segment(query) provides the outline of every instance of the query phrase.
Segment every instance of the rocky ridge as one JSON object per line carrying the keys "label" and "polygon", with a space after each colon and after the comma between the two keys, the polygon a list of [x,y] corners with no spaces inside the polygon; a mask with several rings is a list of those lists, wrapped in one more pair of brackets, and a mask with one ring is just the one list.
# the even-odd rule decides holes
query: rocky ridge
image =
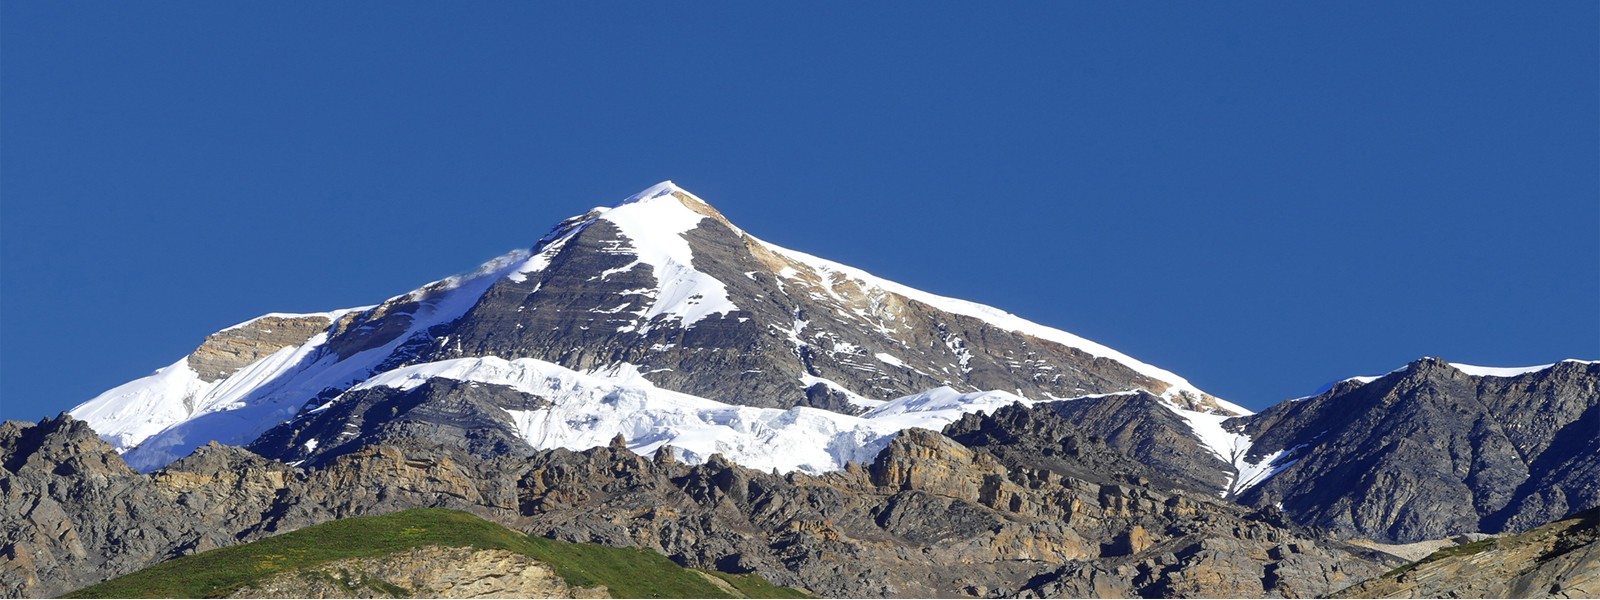
{"label": "rocky ridge", "polygon": [[1282,403],[1251,417],[1227,421],[1254,440],[1249,452],[1256,461],[1275,455],[1279,471],[1241,496],[1240,501],[1258,507],[1279,504],[1296,521],[1350,537],[1363,537],[1384,543],[1406,543],[1476,532],[1521,531],[1600,504],[1600,362],[1569,361],[1503,376],[1473,375],[1443,360],[1428,358],[1378,378],[1346,380],[1315,397]]}
{"label": "rocky ridge", "polygon": [[[1254,513],[1207,495],[1142,485],[1149,468],[1071,431],[1056,440],[1060,465],[1028,467],[931,431],[913,430],[895,439],[873,464],[817,477],[746,470],[716,457],[699,466],[677,463],[668,450],[648,459],[626,450],[625,443],[579,452],[557,449],[485,462],[457,448],[411,438],[363,448],[314,469],[293,468],[229,446],[210,446],[149,476],[132,472],[82,423],[65,417],[30,425],[11,422],[0,427],[7,456],[3,509],[26,517],[0,531],[6,558],[0,577],[8,596],[53,594],[184,554],[336,519],[430,505],[461,509],[523,531],[564,540],[653,548],[685,566],[760,574],[776,584],[802,587],[826,596],[995,596],[1039,594],[1092,587],[1124,596],[1267,595],[1309,596],[1327,593],[1381,572],[1400,561],[1360,548],[1322,540],[1269,513]],[[1117,474],[1103,481],[1080,480],[1068,473],[1096,471],[1109,464]],[[968,430],[992,428],[978,420]]]}

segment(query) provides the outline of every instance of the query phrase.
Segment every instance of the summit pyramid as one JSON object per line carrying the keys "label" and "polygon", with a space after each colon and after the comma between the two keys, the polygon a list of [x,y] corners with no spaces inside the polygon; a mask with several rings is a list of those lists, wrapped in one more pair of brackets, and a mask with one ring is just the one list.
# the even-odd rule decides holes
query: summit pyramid
{"label": "summit pyramid", "polygon": [[[636,451],[651,452],[670,443],[685,460],[701,461],[718,452],[746,466],[818,472],[837,469],[850,460],[867,461],[897,432],[912,425],[937,429],[964,414],[1020,402],[1027,404],[1110,394],[1148,394],[1201,428],[1248,411],[1202,392],[1182,378],[1091,341],[982,305],[923,292],[850,267],[765,242],[740,229],[704,200],[669,181],[558,223],[530,249],[511,251],[464,275],[449,277],[370,306],[319,313],[265,315],[213,334],[192,354],[148,377],[125,384],[73,409],[141,470],[156,469],[210,441],[250,446],[261,454],[291,462],[323,460],[399,432],[440,427],[483,454],[525,446],[585,448],[603,444],[621,432]],[[1226,463],[1228,443],[1210,429],[1195,437]]]}

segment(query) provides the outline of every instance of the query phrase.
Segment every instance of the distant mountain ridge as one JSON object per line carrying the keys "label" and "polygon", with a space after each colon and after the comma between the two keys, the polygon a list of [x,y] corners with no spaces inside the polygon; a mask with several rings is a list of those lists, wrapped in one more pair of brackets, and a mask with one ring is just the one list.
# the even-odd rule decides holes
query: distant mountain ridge
{"label": "distant mountain ridge", "polygon": [[1299,521],[1379,541],[1405,543],[1476,531],[1520,531],[1600,504],[1600,361],[1573,360],[1527,368],[1484,368],[1425,358],[1382,376],[1350,378],[1318,396],[1281,403],[1250,417],[1230,419],[1227,424],[1252,439],[1248,461],[1270,464],[1271,476],[1242,495],[1240,501],[1257,506],[1279,504]]}

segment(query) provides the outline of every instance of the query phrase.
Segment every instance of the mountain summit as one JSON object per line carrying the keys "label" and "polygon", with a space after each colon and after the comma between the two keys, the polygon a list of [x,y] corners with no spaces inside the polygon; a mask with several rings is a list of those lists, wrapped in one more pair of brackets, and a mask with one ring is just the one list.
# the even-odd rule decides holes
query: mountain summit
{"label": "mountain summit", "polygon": [[1108,394],[1147,393],[1192,425],[1200,442],[1226,464],[1235,440],[1216,423],[1249,411],[1210,396],[1177,376],[1075,335],[1031,322],[994,308],[922,292],[840,264],[766,243],[738,228],[707,202],[669,181],[560,223],[530,249],[513,251],[486,263],[474,272],[437,281],[373,306],[310,314],[268,314],[210,335],[194,353],[146,377],[113,389],[70,411],[89,423],[139,470],[156,469],[209,441],[246,445],[270,457],[288,461],[322,460],[389,436],[431,428],[462,437],[463,446],[489,454],[513,448],[592,448],[622,433],[635,451],[652,452],[667,444],[692,463],[718,453],[757,469],[824,471],[871,459],[895,433],[909,426],[939,428],[970,411]]}

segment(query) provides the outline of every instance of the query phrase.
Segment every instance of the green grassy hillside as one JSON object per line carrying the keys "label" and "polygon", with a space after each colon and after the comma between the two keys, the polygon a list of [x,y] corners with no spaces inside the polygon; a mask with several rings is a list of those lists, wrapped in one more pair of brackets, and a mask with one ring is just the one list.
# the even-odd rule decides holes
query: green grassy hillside
{"label": "green grassy hillside", "polygon": [[[604,585],[614,597],[643,598],[720,598],[735,597],[694,570],[687,569],[650,550],[567,543],[524,535],[463,512],[440,509],[414,509],[382,516],[342,519],[246,544],[183,557],[67,594],[68,598],[186,598],[219,597],[282,572],[315,566],[341,559],[376,557],[422,546],[467,547],[516,551],[550,565],[569,584],[582,587]],[[746,597],[785,598],[808,597],[795,589],[777,587],[755,575],[731,575],[712,572]]]}

